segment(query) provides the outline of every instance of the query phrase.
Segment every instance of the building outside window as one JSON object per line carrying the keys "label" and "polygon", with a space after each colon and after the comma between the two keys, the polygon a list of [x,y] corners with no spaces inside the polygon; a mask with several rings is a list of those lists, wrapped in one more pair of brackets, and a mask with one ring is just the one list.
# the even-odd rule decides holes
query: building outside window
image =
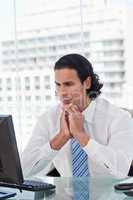
{"label": "building outside window", "polygon": [[[48,107],[56,103],[55,92],[53,67],[56,60],[65,54],[70,53],[80,53],[86,56],[92,63],[97,74],[98,73],[104,84],[103,95],[113,103],[119,106],[124,107],[131,108],[133,104],[132,54],[133,34],[131,29],[132,25],[132,15],[133,4],[125,0],[125,6],[121,7],[121,1],[117,0],[117,6],[114,0],[101,1],[95,0],[83,0],[79,1],[75,0],[71,1],[59,0],[52,1],[40,0],[18,0],[5,0],[0,7],[0,22],[1,26],[0,39],[0,107],[2,114],[7,113],[13,115],[15,129],[19,145],[22,149],[29,138],[38,116]],[[11,103],[8,110],[7,102]],[[4,18],[4,23],[2,23]]]}

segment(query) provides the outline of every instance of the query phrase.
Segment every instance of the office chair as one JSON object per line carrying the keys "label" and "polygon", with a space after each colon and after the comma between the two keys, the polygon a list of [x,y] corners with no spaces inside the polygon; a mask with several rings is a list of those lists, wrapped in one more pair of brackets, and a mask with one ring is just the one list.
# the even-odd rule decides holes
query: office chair
{"label": "office chair", "polygon": [[47,176],[54,177],[60,177],[60,175],[56,168],[53,169],[53,170],[47,173]]}
{"label": "office chair", "polygon": [[[133,177],[133,161],[132,161],[129,171],[128,176]],[[128,110],[130,109],[122,108],[127,111],[128,111],[131,115],[133,119],[133,110]]]}

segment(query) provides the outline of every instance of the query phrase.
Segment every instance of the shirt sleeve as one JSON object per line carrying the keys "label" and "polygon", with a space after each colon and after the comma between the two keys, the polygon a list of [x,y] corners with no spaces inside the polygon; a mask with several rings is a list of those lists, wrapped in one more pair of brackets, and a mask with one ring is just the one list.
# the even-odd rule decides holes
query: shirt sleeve
{"label": "shirt sleeve", "polygon": [[[100,170],[108,174],[112,175],[117,178],[123,178],[127,177],[133,157],[133,119],[127,115],[123,115],[121,116],[117,116],[110,124],[109,130],[108,131],[110,136],[108,139],[108,144],[106,145],[101,144],[97,141],[93,139],[92,138],[84,148],[90,159],[96,165],[102,169]],[[102,136],[102,130],[98,130],[101,132],[101,138]]]}
{"label": "shirt sleeve", "polygon": [[44,170],[45,173],[45,169],[56,155],[58,151],[52,149],[49,142],[49,130],[48,125],[47,114],[41,116],[38,121],[35,127],[32,135],[29,141],[29,142],[23,152],[21,157],[23,172],[25,177],[30,176],[32,176],[38,173],[42,170]]}

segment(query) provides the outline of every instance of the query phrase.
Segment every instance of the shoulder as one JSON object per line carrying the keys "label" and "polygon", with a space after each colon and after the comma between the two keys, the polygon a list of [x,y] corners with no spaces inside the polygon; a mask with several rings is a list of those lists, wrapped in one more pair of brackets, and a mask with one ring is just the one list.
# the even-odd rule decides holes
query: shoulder
{"label": "shoulder", "polygon": [[131,114],[127,111],[117,106],[116,106],[107,100],[103,98],[99,97],[96,100],[96,112],[97,112],[102,115],[110,117],[109,116],[112,118],[115,118],[119,116],[120,117],[131,117]]}
{"label": "shoulder", "polygon": [[49,107],[39,116],[39,120],[41,121],[48,120],[46,121],[51,120],[57,119],[60,114],[61,110],[61,108],[60,104],[56,104],[54,105]]}

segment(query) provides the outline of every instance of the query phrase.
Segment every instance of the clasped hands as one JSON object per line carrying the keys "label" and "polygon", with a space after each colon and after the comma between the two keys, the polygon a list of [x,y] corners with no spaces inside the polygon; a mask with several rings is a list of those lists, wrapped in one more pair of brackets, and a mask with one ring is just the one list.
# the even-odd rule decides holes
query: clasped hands
{"label": "clasped hands", "polygon": [[82,113],[77,105],[70,104],[70,105],[63,107],[63,111],[61,117],[61,134],[62,134],[69,139],[73,137],[74,138],[76,138],[79,142],[81,146],[85,146],[88,142],[90,138],[86,133],[84,129],[84,117]]}
{"label": "clasped hands", "polygon": [[82,113],[77,105],[76,105],[71,104],[64,106],[62,110],[61,120],[60,124],[61,122],[61,133],[65,135],[63,136],[68,136],[68,138],[74,137],[75,138],[76,138],[84,132],[83,122],[84,118],[82,114]]}
{"label": "clasped hands", "polygon": [[63,107],[60,122],[60,130],[50,142],[50,145],[52,149],[57,150],[61,149],[69,139],[73,138],[72,137],[77,139],[79,141],[80,145],[84,147],[88,142],[90,138],[86,133],[85,133],[83,124],[84,118],[81,111],[79,109],[77,105],[70,104],[70,105],[65,106]]}

